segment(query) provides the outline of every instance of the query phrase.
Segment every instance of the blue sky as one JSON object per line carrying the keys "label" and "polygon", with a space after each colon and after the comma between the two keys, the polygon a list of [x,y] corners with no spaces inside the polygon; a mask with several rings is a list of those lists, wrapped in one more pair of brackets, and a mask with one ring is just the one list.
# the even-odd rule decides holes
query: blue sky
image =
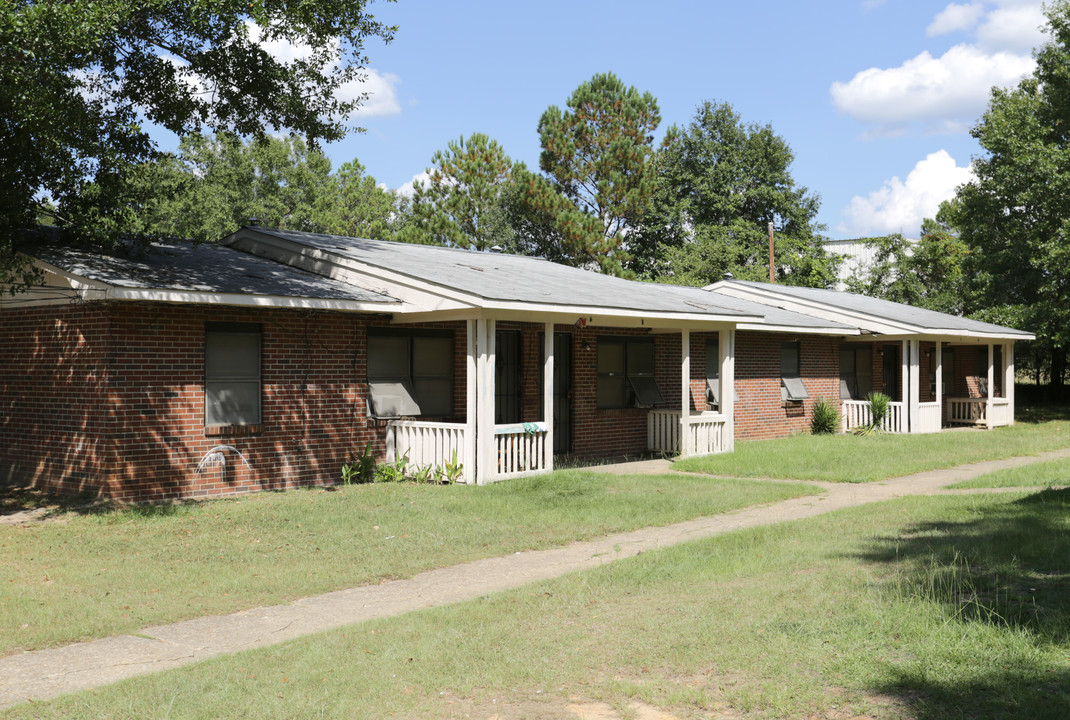
{"label": "blue sky", "polygon": [[368,47],[371,100],[353,119],[368,131],[325,147],[335,166],[356,157],[378,181],[391,188],[401,188],[426,169],[433,153],[461,135],[482,132],[499,141],[513,159],[538,167],[538,119],[549,105],[563,106],[573,89],[596,73],[612,71],[626,83],[656,96],[664,119],[659,134],[671,124],[685,125],[703,100],[728,101],[746,122],[769,123],[794,149],[793,177],[823,198],[819,217],[831,239],[901,231],[916,238],[921,220],[969,176],[968,163],[981,150],[967,132],[985,109],[991,85],[1010,86],[1032,69],[1031,49],[1044,40],[1040,0],[982,0],[949,4],[907,0],[853,0],[802,2],[545,0],[537,2],[399,0],[370,6],[379,19],[399,25],[395,41],[388,45],[378,42]]}

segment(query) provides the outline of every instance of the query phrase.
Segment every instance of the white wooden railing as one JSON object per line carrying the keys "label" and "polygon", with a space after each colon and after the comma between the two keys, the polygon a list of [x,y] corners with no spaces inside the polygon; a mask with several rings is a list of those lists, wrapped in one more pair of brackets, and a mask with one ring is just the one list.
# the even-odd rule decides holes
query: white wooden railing
{"label": "white wooden railing", "polygon": [[941,431],[942,425],[941,403],[935,402],[919,403],[918,430],[919,433],[936,433]]}
{"label": "white wooden railing", "polygon": [[[691,415],[689,421],[690,445],[694,455],[701,455],[725,452],[724,436],[727,418],[723,414],[708,411]],[[648,449],[655,452],[672,453],[680,453],[680,411],[652,410],[648,414]]]}
{"label": "white wooden railing", "polygon": [[990,405],[988,414],[989,420],[989,427],[993,427],[1006,426],[1011,424],[1011,411],[1009,398],[993,398]]}
{"label": "white wooden railing", "polygon": [[973,398],[947,397],[947,423],[959,424],[985,425],[987,421],[986,407],[987,403],[987,398]]}
{"label": "white wooden railing", "polygon": [[386,458],[388,462],[407,455],[410,465],[417,467],[438,467],[453,461],[455,452],[458,463],[462,463],[462,470],[460,482],[469,483],[474,482],[474,465],[466,455],[466,425],[459,423],[429,422],[412,420],[393,420],[388,424],[386,438]]}
{"label": "white wooden railing", "polygon": [[[858,400],[842,400],[842,412],[843,428],[846,433],[857,428],[867,426],[873,422],[868,401]],[[880,427],[884,432],[897,433],[904,433],[904,402],[889,402],[887,412]]]}
{"label": "white wooden railing", "polygon": [[[394,420],[389,423],[386,436],[386,456],[389,463],[406,454],[411,467],[440,467],[456,458],[462,464],[461,483],[475,483],[475,462],[467,455],[466,443],[467,425],[458,423],[429,422],[413,420]],[[546,443],[547,429],[544,423],[522,423],[495,426],[493,439],[497,464],[488,475],[491,482],[546,471]]]}
{"label": "white wooden railing", "polygon": [[546,471],[546,442],[547,430],[545,423],[519,423],[495,426],[495,439],[497,467],[492,479],[499,480]]}

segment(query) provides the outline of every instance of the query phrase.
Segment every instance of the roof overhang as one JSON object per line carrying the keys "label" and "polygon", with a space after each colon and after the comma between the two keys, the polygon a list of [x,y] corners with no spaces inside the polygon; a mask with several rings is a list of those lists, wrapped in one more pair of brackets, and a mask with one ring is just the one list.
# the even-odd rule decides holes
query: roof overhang
{"label": "roof overhang", "polygon": [[581,305],[565,303],[495,300],[410,275],[400,270],[372,264],[249,228],[243,228],[223,241],[230,247],[344,282],[351,283],[400,299],[401,304],[390,310],[398,323],[425,322],[491,317],[536,322],[575,322],[579,317],[596,318],[615,326],[663,326],[680,327],[684,324],[720,324],[761,321],[762,316],[737,313],[684,312],[680,313],[596,305]]}
{"label": "roof overhang", "polygon": [[849,308],[833,307],[828,304],[804,298],[791,297],[764,288],[721,281],[703,288],[708,290],[828,320],[858,326],[860,335],[880,335],[882,340],[906,339],[960,339],[964,341],[1025,340],[1035,339],[1034,335],[1018,331],[1004,333],[930,327],[890,320]]}
{"label": "roof overhang", "polygon": [[302,309],[368,313],[391,313],[400,301],[370,301],[226,292],[210,290],[126,287],[87,278],[65,270],[42,260],[30,258],[45,273],[46,285],[28,288],[14,299],[9,296],[0,300],[0,304],[25,306],[67,303],[75,300],[86,301],[158,302],[184,304],[204,304],[269,308]]}

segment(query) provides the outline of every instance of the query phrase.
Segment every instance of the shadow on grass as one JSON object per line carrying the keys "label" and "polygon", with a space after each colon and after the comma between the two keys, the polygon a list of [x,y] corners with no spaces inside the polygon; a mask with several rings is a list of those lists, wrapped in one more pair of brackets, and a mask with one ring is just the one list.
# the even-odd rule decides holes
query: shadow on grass
{"label": "shadow on grass", "polygon": [[1015,421],[1022,423],[1040,423],[1056,421],[1070,421],[1070,405],[1056,405],[1039,404],[1026,407],[1019,406],[1015,408]]}
{"label": "shadow on grass", "polygon": [[956,683],[927,673],[923,668],[905,669],[889,685],[874,690],[898,697],[910,706],[919,720],[954,718],[1070,718],[1070,671],[1065,662],[1053,667],[1050,648],[1066,647],[1070,640],[1070,525],[1066,522],[1070,507],[1070,489],[1041,491],[1020,500],[988,507],[984,515],[970,521],[921,523],[907,528],[900,536],[881,538],[861,558],[897,568],[889,588],[894,595],[935,605],[948,615],[948,622],[981,623],[1009,633],[1026,633],[1039,652],[1002,661],[979,657],[968,660],[971,680]]}
{"label": "shadow on grass", "polygon": [[0,521],[29,522],[50,520],[70,514],[85,515],[102,515],[120,512],[143,518],[170,516],[175,514],[182,502],[169,501],[158,503],[132,505],[112,502],[101,498],[95,491],[72,494],[57,494],[29,488],[4,486],[0,485]]}

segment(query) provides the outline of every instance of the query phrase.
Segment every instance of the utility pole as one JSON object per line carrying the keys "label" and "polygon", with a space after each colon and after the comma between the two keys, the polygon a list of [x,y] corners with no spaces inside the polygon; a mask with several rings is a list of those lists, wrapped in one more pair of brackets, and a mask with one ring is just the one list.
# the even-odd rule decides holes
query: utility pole
{"label": "utility pole", "polygon": [[768,224],[769,254],[769,283],[775,283],[774,249],[774,225],[771,220]]}

